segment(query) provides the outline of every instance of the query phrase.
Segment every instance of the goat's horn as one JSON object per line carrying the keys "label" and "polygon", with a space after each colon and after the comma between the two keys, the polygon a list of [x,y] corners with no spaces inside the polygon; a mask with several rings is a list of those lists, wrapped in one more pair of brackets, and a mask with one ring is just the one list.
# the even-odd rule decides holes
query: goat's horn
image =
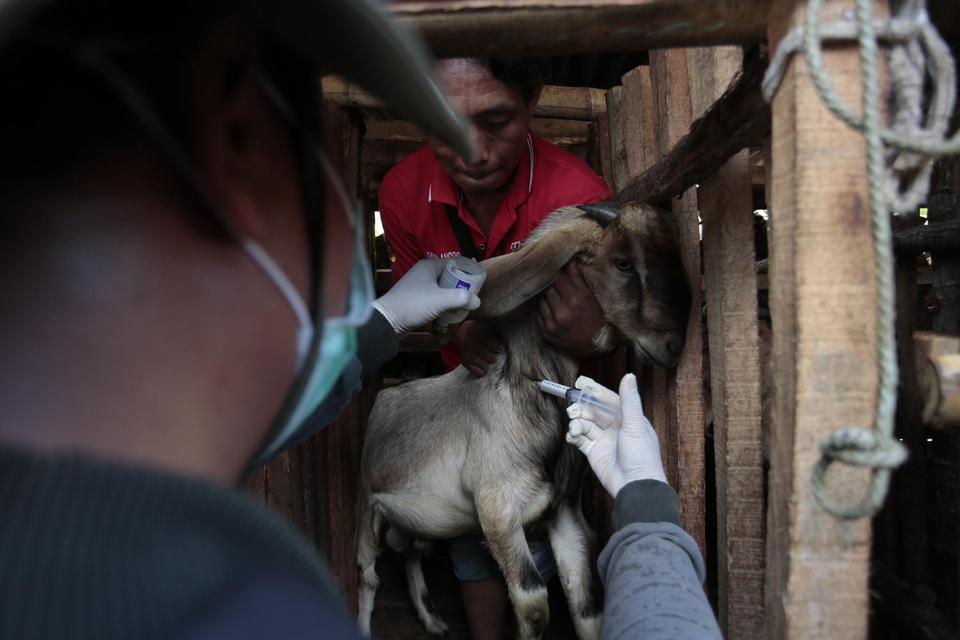
{"label": "goat's horn", "polygon": [[607,227],[608,225],[619,217],[621,203],[608,200],[589,204],[578,205],[577,208],[585,212],[587,216],[603,227]]}

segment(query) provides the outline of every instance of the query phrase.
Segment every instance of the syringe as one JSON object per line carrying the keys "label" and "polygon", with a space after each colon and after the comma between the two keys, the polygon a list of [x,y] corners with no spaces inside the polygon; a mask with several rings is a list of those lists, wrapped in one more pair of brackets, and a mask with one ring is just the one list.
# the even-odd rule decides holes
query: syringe
{"label": "syringe", "polygon": [[548,394],[563,398],[572,403],[578,403],[591,406],[613,417],[619,422],[621,417],[619,407],[613,406],[605,402],[593,395],[585,391],[563,385],[559,383],[547,380],[542,380],[537,383],[541,391]]}

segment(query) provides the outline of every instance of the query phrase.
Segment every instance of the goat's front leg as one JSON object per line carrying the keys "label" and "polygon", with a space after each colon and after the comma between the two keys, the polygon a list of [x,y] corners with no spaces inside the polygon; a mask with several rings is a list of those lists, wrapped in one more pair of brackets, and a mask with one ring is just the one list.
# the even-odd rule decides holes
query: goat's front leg
{"label": "goat's front leg", "polygon": [[601,618],[592,590],[593,582],[590,561],[590,550],[592,534],[578,505],[568,500],[559,506],[555,518],[548,523],[548,533],[558,572],[570,609],[577,635],[580,640],[594,640],[599,637]]}
{"label": "goat's front leg", "polygon": [[491,553],[503,572],[511,602],[514,608],[518,627],[518,637],[522,640],[536,640],[542,637],[549,621],[549,609],[546,585],[537,569],[525,538],[519,511],[509,498],[498,491],[488,490],[475,496],[477,510],[482,529]]}

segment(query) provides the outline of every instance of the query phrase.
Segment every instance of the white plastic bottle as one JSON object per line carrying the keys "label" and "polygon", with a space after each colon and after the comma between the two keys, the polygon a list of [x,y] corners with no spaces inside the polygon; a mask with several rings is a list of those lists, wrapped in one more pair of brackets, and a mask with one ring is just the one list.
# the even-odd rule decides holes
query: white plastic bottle
{"label": "white plastic bottle", "polygon": [[[478,295],[485,280],[486,274],[482,266],[475,259],[458,256],[447,260],[438,280],[438,285],[443,288],[461,288],[468,289],[473,295]],[[469,313],[467,310],[447,311],[434,322],[435,330],[439,333],[446,333],[448,326],[458,324],[464,321]]]}

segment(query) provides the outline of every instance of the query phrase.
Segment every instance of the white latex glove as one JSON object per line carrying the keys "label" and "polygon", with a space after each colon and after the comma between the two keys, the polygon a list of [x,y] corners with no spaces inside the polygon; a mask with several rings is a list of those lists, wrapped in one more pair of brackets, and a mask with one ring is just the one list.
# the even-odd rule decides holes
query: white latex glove
{"label": "white latex glove", "polygon": [[[596,423],[602,429],[607,429],[613,427],[619,427],[619,420],[614,416],[596,409],[590,405],[582,405],[578,403],[573,403],[567,409],[568,418],[575,419],[579,418]],[[575,387],[588,392],[607,404],[619,410],[621,405],[620,396],[615,392],[586,376],[579,376],[575,383]]]}
{"label": "white latex glove", "polygon": [[432,321],[445,311],[461,309],[474,310],[480,306],[480,299],[465,289],[444,289],[437,284],[445,259],[419,260],[389,291],[372,303],[399,335]]}
{"label": "white latex glove", "polygon": [[580,376],[575,385],[609,402],[615,402],[621,406],[622,424],[616,424],[616,420],[598,411],[593,411],[590,406],[575,403],[566,409],[570,420],[566,439],[584,454],[601,483],[610,495],[615,497],[622,487],[634,480],[652,479],[666,482],[657,435],[651,424],[644,416],[634,374],[626,374],[620,383],[619,396],[591,379]]}

